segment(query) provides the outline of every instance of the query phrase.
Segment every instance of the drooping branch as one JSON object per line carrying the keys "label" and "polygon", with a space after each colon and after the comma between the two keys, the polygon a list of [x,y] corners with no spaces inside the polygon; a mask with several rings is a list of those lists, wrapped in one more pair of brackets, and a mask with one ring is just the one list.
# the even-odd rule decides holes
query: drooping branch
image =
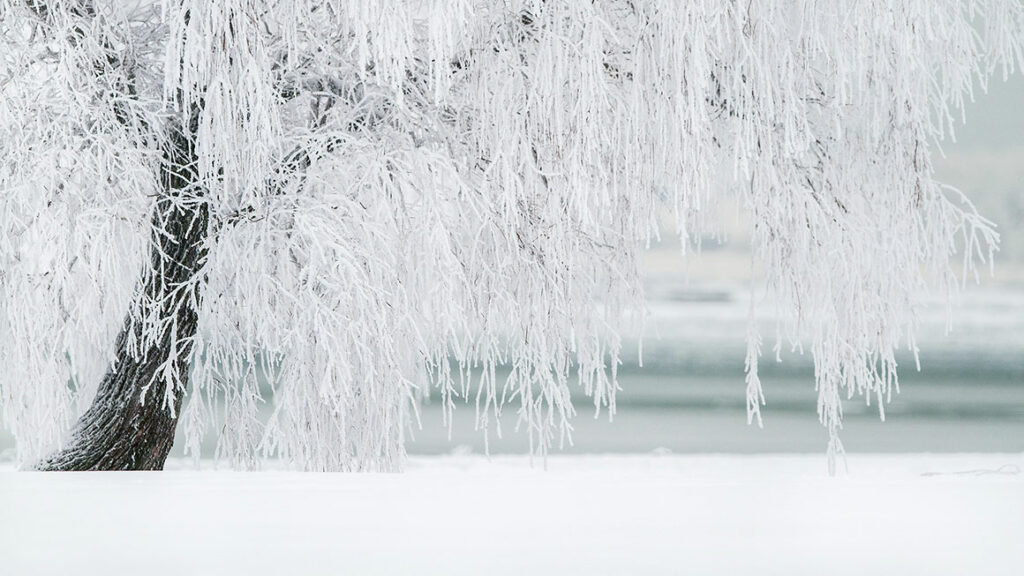
{"label": "drooping branch", "polygon": [[[217,250],[209,255],[202,315],[204,353],[191,383],[214,403],[224,399],[219,454],[250,462],[257,452],[291,458],[302,468],[347,470],[394,466],[401,451],[406,401],[432,384],[441,389],[447,403],[478,390],[478,411],[520,403],[520,416],[542,451],[571,430],[573,380],[595,398],[613,401],[622,330],[641,307],[640,252],[667,206],[676,215],[676,228],[684,246],[701,237],[719,196],[735,194],[752,216],[754,253],[783,319],[779,332],[795,341],[809,338],[816,366],[820,414],[836,447],[843,396],[884,397],[895,367],[893,351],[914,338],[916,294],[928,286],[929,269],[944,288],[956,288],[945,271],[957,245],[983,249],[995,236],[970,209],[944,198],[925,152],[992,57],[1018,61],[1024,9],[1017,0],[982,0],[997,54],[979,45],[974,11],[958,3],[899,2],[898,0],[838,8],[827,2],[437,2],[435,11],[420,10],[419,2],[354,0],[344,3],[181,0],[164,12],[166,19],[151,28],[170,32],[152,51],[129,52],[123,63],[115,50],[131,43],[103,24],[83,4],[2,0],[5,30],[29,31],[0,38],[30,72],[6,84],[34,123],[18,148],[89,152],[101,168],[63,185],[70,213],[107,183],[135,198],[154,193],[158,161],[197,167],[193,177],[207,187],[183,193],[172,204],[159,201],[154,219],[160,258],[173,257],[171,222],[206,204],[207,234],[217,237]],[[86,163],[62,162],[70,153],[21,152],[1,141],[0,150],[15,158],[14,186],[25,197],[2,206],[1,227],[24,214],[43,224],[18,243],[0,243],[6,260],[34,263],[34,270],[4,269],[8,295],[27,294],[49,261],[40,247],[72,226],[35,219],[32,179],[56,163],[63,175]],[[165,296],[188,293],[197,301],[200,279],[166,285],[161,297],[131,314],[156,330],[126,331],[127,355],[144,361],[167,331],[187,322],[163,307]],[[22,431],[35,424],[47,406],[70,404],[62,359],[33,357],[29,346],[10,357],[29,368],[50,367],[45,384],[55,399],[41,408],[11,394],[5,408],[32,414]],[[189,106],[204,102],[196,130],[181,131],[197,148],[176,155],[148,135],[168,130],[156,111],[141,130],[133,115],[174,101],[174,115],[188,125]],[[274,384],[275,416],[265,425],[258,420],[259,387],[251,358],[262,350],[282,359]],[[748,390],[752,417],[761,403],[756,370],[761,338],[751,321]],[[163,406],[176,409],[184,372],[165,362]],[[132,92],[134,57],[143,85],[163,77],[163,98],[120,98]],[[42,336],[15,335],[24,343],[60,341],[72,324],[55,317]],[[108,306],[102,339],[91,335],[90,354],[112,338],[116,317]],[[45,47],[33,48],[34,29],[54,24]],[[197,423],[215,411],[187,406]],[[159,386],[146,387],[146,404],[159,401]],[[35,107],[30,95],[49,92],[53,99]],[[46,297],[75,282],[52,282]],[[55,69],[68,86],[45,80]],[[153,269],[138,286],[144,300]]]}

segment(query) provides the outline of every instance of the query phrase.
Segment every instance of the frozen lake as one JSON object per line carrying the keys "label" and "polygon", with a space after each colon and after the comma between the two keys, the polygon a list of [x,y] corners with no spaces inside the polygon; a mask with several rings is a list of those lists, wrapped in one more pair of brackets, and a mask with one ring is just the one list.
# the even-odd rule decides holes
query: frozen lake
{"label": "frozen lake", "polygon": [[[770,357],[762,359],[761,372],[768,404],[762,410],[765,428],[746,425],[743,364],[747,306],[744,293],[709,290],[676,294],[659,292],[654,288],[649,335],[644,344],[644,368],[637,368],[634,347],[628,344],[619,379],[623,389],[618,396],[618,413],[611,424],[604,413],[595,420],[590,400],[577,395],[574,444],[561,450],[569,454],[670,452],[677,453],[825,453],[826,434],[817,421],[813,371],[809,356],[786,352],[780,364]],[[880,422],[876,408],[856,399],[845,402],[846,425],[842,440],[850,453],[917,452],[1024,452],[1024,291],[1003,289],[974,289],[967,292],[958,308],[953,308],[954,332],[945,334],[945,309],[939,302],[927,308],[921,319],[920,340],[922,371],[917,372],[910,354],[899,355],[901,392],[886,408],[887,421]],[[427,403],[421,410],[422,427],[407,446],[410,454],[484,453],[484,436],[474,429],[474,405],[459,405],[450,438],[442,423],[440,405]],[[515,434],[515,405],[505,408],[501,438],[490,435],[490,452],[522,454],[528,449],[525,434]],[[11,437],[0,432],[0,453],[11,448]],[[772,325],[765,323],[765,348],[770,354]],[[213,443],[206,443],[205,455],[213,454]]]}

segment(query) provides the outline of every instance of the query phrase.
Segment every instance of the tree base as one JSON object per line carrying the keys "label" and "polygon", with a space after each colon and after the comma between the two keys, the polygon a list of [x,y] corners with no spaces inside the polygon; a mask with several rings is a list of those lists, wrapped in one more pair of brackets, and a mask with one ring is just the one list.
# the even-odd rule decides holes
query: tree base
{"label": "tree base", "polygon": [[[102,470],[161,470],[173,443],[180,408],[187,384],[194,337],[199,319],[195,306],[199,298],[189,301],[189,291],[176,289],[190,282],[195,282],[205,256],[207,213],[205,206],[185,207],[165,197],[156,204],[154,230],[164,231],[154,234],[152,269],[161,272],[145,275],[140,296],[144,304],[157,307],[161,324],[167,325],[156,342],[150,342],[130,313],[116,341],[116,361],[105,376],[90,407],[77,423],[69,444],[35,466],[36,470],[69,471]],[[130,341],[150,343],[142,355],[130,346]],[[169,379],[164,369],[170,362],[174,376]]]}

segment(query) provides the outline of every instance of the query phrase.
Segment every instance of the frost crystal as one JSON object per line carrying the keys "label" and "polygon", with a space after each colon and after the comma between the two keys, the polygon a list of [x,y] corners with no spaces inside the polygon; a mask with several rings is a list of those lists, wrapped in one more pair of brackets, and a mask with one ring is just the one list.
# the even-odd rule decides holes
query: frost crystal
{"label": "frost crystal", "polygon": [[[697,242],[723,195],[738,197],[751,215],[753,253],[789,340],[809,342],[815,365],[819,416],[830,434],[829,453],[839,453],[843,399],[860,395],[882,406],[898,385],[894,350],[913,344],[919,296],[930,288],[952,293],[996,247],[997,235],[962,194],[934,180],[931,151],[951,134],[965,101],[995,73],[1007,74],[1024,64],[1024,5],[1018,0],[877,0],[848,3],[637,0],[578,2],[448,0],[69,2],[0,0],[0,373],[0,405],[24,463],[50,452],[89,403],[114,354],[113,339],[126,320],[144,327],[137,354],[175,330],[152,312],[160,302],[199,307],[199,329],[189,350],[192,391],[182,417],[193,452],[212,420],[218,455],[243,468],[276,454],[306,469],[395,469],[402,462],[403,438],[419,398],[435,389],[450,416],[458,400],[475,402],[478,427],[493,432],[503,407],[514,407],[535,452],[571,440],[571,385],[591,395],[596,410],[614,412],[622,331],[641,331],[644,308],[638,261],[666,206],[683,241]],[[194,140],[196,183],[174,201],[209,210],[208,259],[189,282],[166,287],[150,302],[138,292],[139,279],[162,273],[147,257],[168,126],[182,126]],[[747,356],[748,415],[759,422],[763,396],[756,369],[762,341],[752,319]],[[268,425],[257,419],[264,378],[276,391]],[[189,384],[162,371],[167,398]],[[957,251],[964,257],[961,272],[949,266]]]}

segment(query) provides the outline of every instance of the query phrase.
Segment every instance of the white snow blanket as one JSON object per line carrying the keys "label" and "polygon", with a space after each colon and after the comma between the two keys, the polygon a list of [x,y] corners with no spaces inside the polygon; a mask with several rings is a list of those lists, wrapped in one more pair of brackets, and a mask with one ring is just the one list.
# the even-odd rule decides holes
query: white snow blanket
{"label": "white snow blanket", "polygon": [[355,574],[760,574],[925,574],[1018,575],[1024,573],[1024,473],[1024,454],[910,455],[850,455],[845,475],[827,477],[824,455],[735,456],[555,456],[531,466],[525,457],[450,456],[411,458],[405,474],[331,474],[270,471],[247,473],[193,469],[177,460],[163,473],[28,473],[0,466],[0,574],[8,575]]}

